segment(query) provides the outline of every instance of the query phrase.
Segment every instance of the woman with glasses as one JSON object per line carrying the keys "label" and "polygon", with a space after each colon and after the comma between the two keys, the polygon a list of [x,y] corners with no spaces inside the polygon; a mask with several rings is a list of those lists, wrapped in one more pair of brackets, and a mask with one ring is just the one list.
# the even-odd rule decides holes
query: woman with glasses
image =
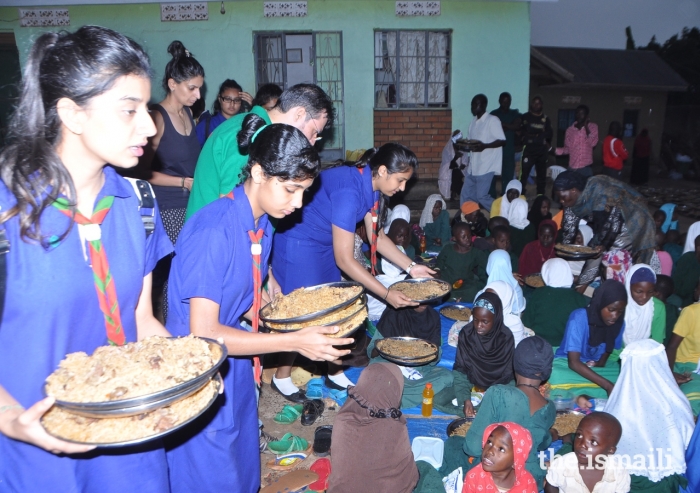
{"label": "woman with glasses", "polygon": [[203,146],[207,139],[216,128],[222,123],[238,113],[246,112],[244,108],[244,101],[248,106],[249,109],[252,104],[253,98],[249,93],[245,92],[239,84],[233,79],[227,79],[221,85],[219,89],[218,94],[212,106],[212,112],[206,111],[200,116],[199,121],[196,127],[196,132],[200,145]]}

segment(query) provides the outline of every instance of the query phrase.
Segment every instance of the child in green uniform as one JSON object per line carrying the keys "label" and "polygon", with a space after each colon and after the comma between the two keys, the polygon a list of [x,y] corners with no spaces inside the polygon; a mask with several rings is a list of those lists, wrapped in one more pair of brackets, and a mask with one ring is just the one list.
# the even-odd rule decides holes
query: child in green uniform
{"label": "child in green uniform", "polygon": [[488,259],[484,252],[472,247],[470,231],[469,226],[465,223],[456,223],[452,228],[452,242],[443,248],[437,259],[437,267],[440,271],[440,278],[453,285],[452,296],[457,299],[469,301],[473,300],[476,295],[486,284],[487,279],[486,266]]}

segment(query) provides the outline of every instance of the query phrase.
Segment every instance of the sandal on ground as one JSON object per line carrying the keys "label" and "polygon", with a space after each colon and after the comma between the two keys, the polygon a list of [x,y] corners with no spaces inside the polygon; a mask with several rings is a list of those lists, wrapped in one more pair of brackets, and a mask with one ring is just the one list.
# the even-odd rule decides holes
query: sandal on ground
{"label": "sandal on ground", "polygon": [[280,391],[273,380],[271,382],[271,388],[281,395],[289,401],[297,403],[303,403],[307,399],[305,393],[301,390],[289,395],[287,395]]}
{"label": "sandal on ground", "polygon": [[307,382],[306,390],[305,392],[308,399],[323,399],[323,379],[319,378],[313,378]]}
{"label": "sandal on ground", "polygon": [[315,455],[319,457],[323,457],[327,456],[330,452],[332,431],[333,427],[332,425],[324,425],[316,428],[314,436],[313,451]]}
{"label": "sandal on ground", "polygon": [[310,426],[314,424],[317,419],[321,416],[324,410],[325,406],[323,401],[319,399],[312,399],[304,402],[303,408],[303,412],[301,418],[301,422],[302,426]]}
{"label": "sandal on ground", "polygon": [[340,390],[330,389],[329,392],[331,397],[338,405],[338,406],[342,407],[347,399],[348,395],[348,394],[347,390]]}
{"label": "sandal on ground", "polygon": [[275,415],[273,419],[276,423],[285,424],[290,424],[296,421],[299,416],[301,416],[303,409],[303,404],[296,404],[294,405],[285,405],[281,411]]}
{"label": "sandal on ground", "polygon": [[327,490],[328,486],[328,481],[331,471],[331,463],[329,459],[326,458],[322,458],[317,460],[311,465],[309,469],[319,475],[319,477],[317,481],[309,485],[310,490],[323,492]]}
{"label": "sandal on ground", "polygon": [[308,449],[309,447],[308,441],[291,433],[286,433],[280,440],[271,442],[268,443],[268,449],[277,454],[278,455],[286,454],[294,452],[302,452]]}

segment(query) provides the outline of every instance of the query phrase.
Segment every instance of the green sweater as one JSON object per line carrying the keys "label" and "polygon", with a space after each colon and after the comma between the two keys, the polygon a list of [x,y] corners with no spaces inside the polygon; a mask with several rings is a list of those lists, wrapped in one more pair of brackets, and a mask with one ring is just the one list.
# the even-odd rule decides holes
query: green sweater
{"label": "green sweater", "polygon": [[468,253],[460,253],[455,251],[453,244],[448,244],[441,251],[437,258],[436,267],[440,269],[441,279],[453,284],[456,280],[463,280],[462,286],[457,289],[453,289],[451,296],[468,302],[472,302],[477,292],[485,287],[488,277],[486,271],[486,267],[488,260],[488,256],[482,251],[472,247]]}
{"label": "green sweater", "polygon": [[591,299],[570,288],[556,288],[545,286],[534,290],[528,298],[526,308],[522,315],[522,321],[524,325],[546,340],[553,346],[561,345],[569,315],[576,309],[586,307]]}
{"label": "green sweater", "polygon": [[682,308],[693,303],[693,293],[700,277],[700,262],[698,262],[695,251],[684,253],[674,266],[672,278],[675,286],[675,293],[682,298]]}
{"label": "green sweater", "polygon": [[[240,182],[240,174],[248,162],[248,156],[241,154],[237,142],[237,134],[241,129],[244,118],[250,113],[242,113],[232,117],[217,127],[207,140],[201,151],[195,170],[193,187],[189,199],[186,214],[186,220],[201,208],[233,190]],[[272,123],[266,110],[259,106],[254,106],[250,112],[259,116],[268,124]]]}

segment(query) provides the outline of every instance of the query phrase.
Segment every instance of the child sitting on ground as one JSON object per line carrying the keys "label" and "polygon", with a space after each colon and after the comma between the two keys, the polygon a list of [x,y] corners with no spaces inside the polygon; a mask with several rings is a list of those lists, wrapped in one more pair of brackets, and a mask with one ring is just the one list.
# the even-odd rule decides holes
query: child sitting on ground
{"label": "child sitting on ground", "polygon": [[459,222],[462,222],[468,224],[470,228],[472,236],[485,237],[488,222],[476,202],[468,201],[462,204],[460,208],[460,212],[456,214],[452,222],[453,225]]}
{"label": "child sitting on ground", "polygon": [[675,265],[683,254],[683,248],[680,243],[681,238],[679,230],[671,229],[666,234],[666,241],[662,249],[670,254],[675,267]]}
{"label": "child sitting on ground", "polygon": [[537,239],[537,232],[527,219],[528,211],[527,202],[519,200],[515,200],[511,205],[508,218],[510,224],[511,236],[511,243],[514,255],[520,256],[526,244]]}
{"label": "child sitting on ground", "polygon": [[[387,288],[396,282],[403,280],[406,276],[401,267],[398,267],[383,257],[381,263],[381,269],[382,273],[375,278]],[[401,245],[407,241],[410,236],[410,228],[408,222],[400,218],[392,220],[387,237],[392,240],[398,249],[405,253]],[[369,318],[372,322],[379,320],[387,305],[384,300],[378,299],[371,294],[368,294],[368,308]]]}
{"label": "child sitting on ground", "polygon": [[[589,492],[597,491],[609,493],[626,493],[630,491],[631,478],[629,474],[620,462],[611,458],[615,452],[619,441],[622,435],[622,428],[618,420],[613,416],[604,412],[595,412],[583,418],[576,431],[573,446],[573,451],[564,455],[556,456],[552,461],[546,476],[545,493],[576,493],[587,491],[582,486],[586,487]],[[605,486],[597,487],[601,483]]]}
{"label": "child sitting on ground", "polygon": [[508,226],[498,226],[493,229],[491,238],[493,238],[495,249],[503,250],[509,253],[510,258],[513,271],[518,273],[519,258],[511,252],[511,233]]}
{"label": "child sitting on ground", "polygon": [[653,213],[653,218],[655,225],[656,230],[661,230],[662,226],[666,220],[667,216],[665,212],[662,210],[658,210]]}
{"label": "child sitting on ground", "polygon": [[493,237],[493,232],[495,227],[502,225],[508,226],[508,222],[506,218],[501,216],[493,216],[488,221],[488,229],[486,237],[473,237],[472,240],[473,246],[478,249],[484,251],[488,256],[495,248]]}
{"label": "child sitting on ground", "polygon": [[661,265],[661,274],[668,276],[672,275],[673,267],[673,260],[670,254],[662,249],[666,242],[666,234],[661,229],[657,229],[655,237],[656,241],[655,249]]}
{"label": "child sitting on ground", "polygon": [[513,422],[504,422],[491,424],[484,430],[481,462],[470,471],[466,476],[462,493],[479,493],[484,491],[518,493],[537,493],[538,489],[535,481],[531,474],[525,469],[525,462],[532,447],[532,437],[527,429]]}
{"label": "child sitting on ground", "polygon": [[421,216],[419,224],[425,233],[427,251],[438,252],[449,242],[451,236],[449,220],[449,214],[446,209],[446,204],[439,194],[434,194],[429,196]]}
{"label": "child sitting on ground", "polygon": [[436,267],[440,272],[440,278],[448,282],[453,286],[452,297],[470,302],[486,284],[487,278],[486,267],[488,260],[487,254],[471,246],[471,232],[468,224],[460,222],[452,226],[452,242],[444,247],[437,258]]}
{"label": "child sitting on ground", "polygon": [[675,292],[682,300],[682,306],[684,307],[693,303],[693,295],[697,281],[700,276],[700,235],[694,239],[694,249],[687,252],[682,255],[678,262],[674,264],[673,279],[675,286]]}
{"label": "child sitting on ground", "polygon": [[525,276],[541,272],[543,264],[548,260],[556,257],[554,246],[557,232],[556,224],[550,219],[545,219],[540,222],[538,229],[538,239],[527,244],[524,248],[519,258],[519,267],[518,271],[521,276]]}

